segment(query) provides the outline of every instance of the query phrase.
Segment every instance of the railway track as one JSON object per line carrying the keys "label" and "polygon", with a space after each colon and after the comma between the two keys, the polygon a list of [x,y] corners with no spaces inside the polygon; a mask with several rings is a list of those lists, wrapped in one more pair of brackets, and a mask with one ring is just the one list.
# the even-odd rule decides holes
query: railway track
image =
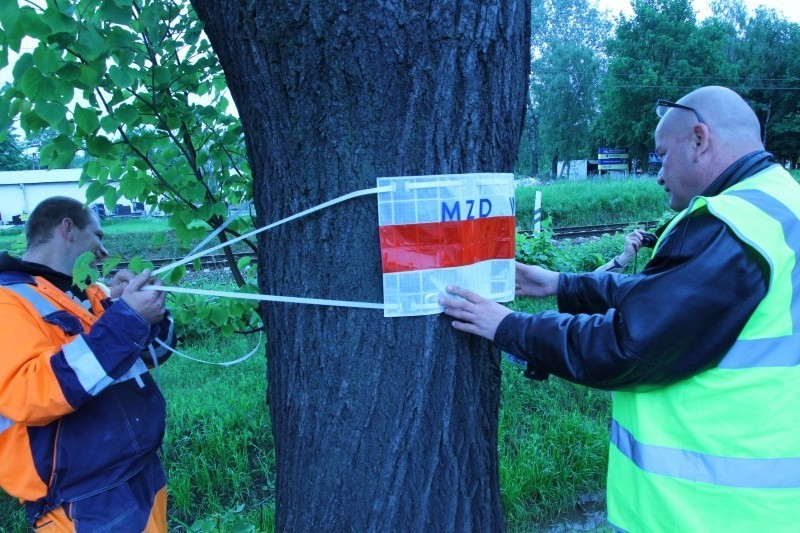
{"label": "railway track", "polygon": [[[561,238],[588,237],[595,236],[600,236],[604,234],[612,234],[620,232],[625,232],[634,227],[649,230],[655,229],[658,225],[658,221],[640,221],[638,222],[633,222],[614,224],[607,224],[588,226],[580,226],[553,228],[554,238]],[[534,232],[533,231],[521,231],[520,233],[530,234]]]}
{"label": "railway track", "polygon": [[[199,262],[200,270],[224,268],[228,266],[227,259],[224,254],[216,254],[203,256],[192,262],[186,264],[187,270],[195,270],[195,262]],[[180,257],[176,258],[168,258],[146,259],[144,260],[153,263],[155,270],[163,266],[184,259]],[[237,261],[243,257],[250,257],[256,262],[257,258],[254,252],[238,252],[233,254]],[[125,261],[121,261],[113,270],[128,268],[129,262]]]}
{"label": "railway track", "polygon": [[[658,221],[643,221],[643,222],[596,225],[588,226],[580,226],[553,228],[554,239],[568,238],[590,237],[623,232],[632,227],[637,227],[650,230],[658,226]],[[203,256],[198,259],[201,270],[224,268],[228,266],[226,256],[221,254]],[[157,268],[175,262],[182,258],[160,258],[158,259],[147,259]],[[250,257],[254,261],[258,260],[254,252],[238,252],[233,254],[237,261],[243,257]],[[128,267],[128,262],[123,261],[115,268],[122,269]],[[187,269],[191,270],[195,269],[195,263],[186,264]],[[524,234],[533,234],[533,230],[518,231]]]}

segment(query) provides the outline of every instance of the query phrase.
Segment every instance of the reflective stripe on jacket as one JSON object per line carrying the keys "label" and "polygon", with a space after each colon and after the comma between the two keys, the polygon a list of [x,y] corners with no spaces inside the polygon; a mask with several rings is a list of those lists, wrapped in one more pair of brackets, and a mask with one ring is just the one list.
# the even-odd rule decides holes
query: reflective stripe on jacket
{"label": "reflective stripe on jacket", "polygon": [[666,228],[665,236],[684,215],[704,206],[761,255],[770,267],[769,290],[722,361],[714,368],[667,387],[650,390],[614,393],[608,480],[609,521],[624,531],[795,531],[800,520],[800,382],[800,204],[800,187],[780,166],[773,166],[711,198],[698,197]]}
{"label": "reflective stripe on jacket", "polygon": [[102,303],[108,296],[99,286],[90,286],[86,291],[96,316],[44,279],[14,272],[1,272],[0,277],[0,381],[0,485],[7,493],[28,502],[29,519],[61,504],[101,492],[131,477],[155,459],[163,437],[165,422],[165,401],[139,356],[151,340],[151,327],[122,301],[117,301],[104,311]]}

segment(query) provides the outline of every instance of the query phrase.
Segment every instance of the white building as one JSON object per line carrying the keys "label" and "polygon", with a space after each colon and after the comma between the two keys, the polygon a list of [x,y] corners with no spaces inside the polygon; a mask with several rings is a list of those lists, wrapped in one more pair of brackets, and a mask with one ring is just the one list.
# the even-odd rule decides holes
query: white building
{"label": "white building", "polygon": [[[43,200],[52,196],[65,196],[73,198],[85,203],[86,199],[85,188],[81,188],[78,184],[82,169],[58,169],[49,170],[0,171],[0,221],[4,224],[24,222],[31,211]],[[121,197],[118,201],[122,210],[136,210],[132,209],[132,202]],[[98,199],[96,203],[102,203],[102,199]]]}

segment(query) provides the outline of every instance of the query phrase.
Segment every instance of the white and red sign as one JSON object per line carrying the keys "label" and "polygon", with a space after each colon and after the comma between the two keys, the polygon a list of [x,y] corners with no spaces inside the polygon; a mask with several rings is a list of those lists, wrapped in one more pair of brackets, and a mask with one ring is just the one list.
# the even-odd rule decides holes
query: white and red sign
{"label": "white and red sign", "polygon": [[482,174],[471,174],[378,178],[378,187],[391,186],[392,191],[378,193],[379,228],[383,270],[384,316],[391,317],[433,314],[443,311],[438,302],[439,297],[450,284],[466,288],[484,297],[500,302],[512,301],[514,297],[515,219],[515,200],[512,174]]}

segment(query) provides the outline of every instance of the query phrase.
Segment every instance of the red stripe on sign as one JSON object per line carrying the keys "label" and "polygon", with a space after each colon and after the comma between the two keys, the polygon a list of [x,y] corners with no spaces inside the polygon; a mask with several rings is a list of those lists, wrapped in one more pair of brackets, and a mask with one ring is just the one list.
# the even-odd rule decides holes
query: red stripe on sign
{"label": "red stripe on sign", "polygon": [[511,216],[501,216],[458,221],[379,226],[383,269],[383,273],[392,273],[450,267],[465,266],[492,259],[513,259],[515,255],[515,218]]}

